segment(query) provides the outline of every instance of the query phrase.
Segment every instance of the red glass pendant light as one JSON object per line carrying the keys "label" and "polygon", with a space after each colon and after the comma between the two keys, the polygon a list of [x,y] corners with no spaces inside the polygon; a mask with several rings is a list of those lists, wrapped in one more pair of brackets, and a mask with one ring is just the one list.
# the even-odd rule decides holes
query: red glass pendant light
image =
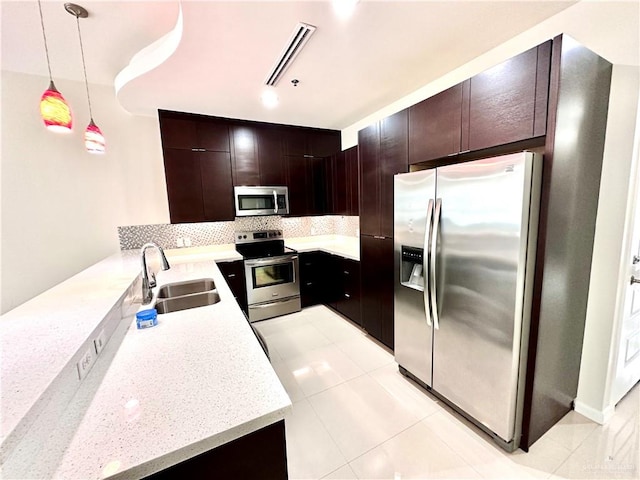
{"label": "red glass pendant light", "polygon": [[46,127],[50,130],[57,132],[66,133],[71,132],[72,128],[72,116],[71,111],[66,101],[62,95],[55,87],[52,77],[47,43],[44,26],[41,4],[40,0],[38,0],[38,4],[43,35],[48,70],[50,79],[50,83],[48,88],[43,94],[40,101],[40,113]]}
{"label": "red glass pendant light", "polygon": [[95,123],[93,119],[86,69],[83,45],[79,24],[79,18],[88,18],[88,13],[86,9],[79,5],[71,3],[65,3],[64,6],[67,12],[76,17],[77,27],[80,45],[85,83],[90,117],[90,121],[85,131],[84,137],[85,141],[85,147],[89,153],[98,154],[103,154],[106,152],[105,139],[100,129]]}

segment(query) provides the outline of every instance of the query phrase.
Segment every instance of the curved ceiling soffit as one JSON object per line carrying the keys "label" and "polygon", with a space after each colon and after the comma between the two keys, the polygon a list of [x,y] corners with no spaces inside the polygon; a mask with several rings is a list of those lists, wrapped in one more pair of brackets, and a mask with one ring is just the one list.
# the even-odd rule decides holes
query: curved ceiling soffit
{"label": "curved ceiling soffit", "polygon": [[174,28],[163,36],[138,52],[131,59],[128,65],[121,70],[115,78],[114,82],[115,92],[120,104],[125,110],[129,111],[125,105],[122,96],[128,84],[157,68],[171,57],[176,51],[181,41],[183,33],[183,15],[181,2],[178,2],[179,6],[178,14]]}

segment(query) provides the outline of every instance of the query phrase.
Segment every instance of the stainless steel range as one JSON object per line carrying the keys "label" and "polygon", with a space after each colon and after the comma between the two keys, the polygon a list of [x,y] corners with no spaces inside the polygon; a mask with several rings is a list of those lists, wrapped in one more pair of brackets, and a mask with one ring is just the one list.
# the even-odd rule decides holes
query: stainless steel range
{"label": "stainless steel range", "polygon": [[302,310],[301,309],[299,275],[299,263],[298,254],[295,250],[285,247],[281,230],[264,230],[262,231],[252,231],[236,232],[235,237],[236,250],[243,256],[244,261],[249,321],[253,322]]}

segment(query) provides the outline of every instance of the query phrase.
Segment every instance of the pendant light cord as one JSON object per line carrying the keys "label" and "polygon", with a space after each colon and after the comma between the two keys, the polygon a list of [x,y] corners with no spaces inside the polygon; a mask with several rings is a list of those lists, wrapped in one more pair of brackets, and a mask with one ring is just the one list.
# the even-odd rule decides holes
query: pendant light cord
{"label": "pendant light cord", "polygon": [[85,82],[86,91],[87,95],[90,115],[91,120],[93,121],[91,104],[87,77],[83,47],[79,24],[79,17],[76,15],[77,28],[79,37],[81,53]]}
{"label": "pendant light cord", "polygon": [[46,56],[47,62],[48,71],[50,79],[50,82],[53,82],[51,69],[50,66],[50,62],[47,41],[46,36],[41,5],[41,1],[39,0],[38,0],[38,4],[40,16],[42,30],[44,42]]}

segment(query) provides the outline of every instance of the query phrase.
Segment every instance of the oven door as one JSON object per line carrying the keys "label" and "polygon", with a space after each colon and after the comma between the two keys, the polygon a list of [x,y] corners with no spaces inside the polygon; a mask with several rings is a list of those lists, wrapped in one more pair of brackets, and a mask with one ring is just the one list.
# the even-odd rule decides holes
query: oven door
{"label": "oven door", "polygon": [[247,292],[247,298],[248,304],[253,304],[279,300],[289,297],[299,295],[300,291],[298,279],[299,273],[299,264],[298,255],[285,255],[283,256],[246,260],[244,261]]}

